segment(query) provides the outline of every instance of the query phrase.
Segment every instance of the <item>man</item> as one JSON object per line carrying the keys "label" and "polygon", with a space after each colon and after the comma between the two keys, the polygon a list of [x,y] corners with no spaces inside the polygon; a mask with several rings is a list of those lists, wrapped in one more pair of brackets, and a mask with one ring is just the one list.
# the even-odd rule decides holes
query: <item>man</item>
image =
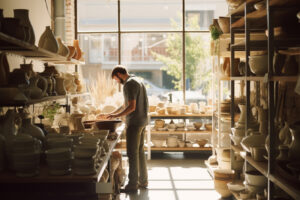
{"label": "man", "polygon": [[148,122],[148,100],[146,90],[144,84],[134,76],[129,74],[128,73],[125,67],[121,65],[116,65],[112,72],[111,77],[119,83],[123,85],[124,105],[111,113],[107,115],[102,115],[102,117],[109,119],[121,117],[126,115],[126,140],[127,154],[129,162],[129,173],[128,177],[129,179],[128,183],[122,191],[127,193],[138,191],[138,187],[147,188],[148,184],[148,178],[145,154],[144,153],[144,142],[145,128]]}

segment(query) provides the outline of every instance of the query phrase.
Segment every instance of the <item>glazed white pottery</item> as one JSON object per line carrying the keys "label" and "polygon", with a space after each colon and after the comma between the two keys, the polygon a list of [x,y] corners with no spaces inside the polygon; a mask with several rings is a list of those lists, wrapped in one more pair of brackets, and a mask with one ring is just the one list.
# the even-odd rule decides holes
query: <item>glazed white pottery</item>
{"label": "glazed white pottery", "polygon": [[240,192],[244,190],[245,188],[246,187],[240,184],[237,184],[233,182],[229,182],[228,184],[227,182],[227,186],[230,191],[236,192]]}
{"label": "glazed white pottery", "polygon": [[259,172],[257,171],[249,171],[245,173],[245,180],[246,180],[248,184],[255,186],[266,187],[267,185],[267,178]]}
{"label": "glazed white pottery", "polygon": [[251,135],[249,136],[248,136],[242,139],[241,144],[241,145],[245,151],[251,152],[250,149],[250,147],[263,147],[265,145],[266,137],[265,135]]}

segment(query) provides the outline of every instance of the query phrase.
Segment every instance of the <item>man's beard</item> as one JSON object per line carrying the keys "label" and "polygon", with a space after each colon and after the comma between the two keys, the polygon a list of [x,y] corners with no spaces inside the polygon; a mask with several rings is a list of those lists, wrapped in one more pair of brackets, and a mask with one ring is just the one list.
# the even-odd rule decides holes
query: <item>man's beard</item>
{"label": "man's beard", "polygon": [[119,80],[122,85],[124,85],[124,80],[122,79],[117,75],[116,76]]}

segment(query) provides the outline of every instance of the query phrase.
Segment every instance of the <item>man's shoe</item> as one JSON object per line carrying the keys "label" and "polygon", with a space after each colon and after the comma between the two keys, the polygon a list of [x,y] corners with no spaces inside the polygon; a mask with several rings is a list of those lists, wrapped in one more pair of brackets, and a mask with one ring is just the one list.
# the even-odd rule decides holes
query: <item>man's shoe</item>
{"label": "man's shoe", "polygon": [[123,193],[136,193],[138,191],[138,187],[136,186],[130,185],[126,185],[124,189],[120,189],[120,192]]}

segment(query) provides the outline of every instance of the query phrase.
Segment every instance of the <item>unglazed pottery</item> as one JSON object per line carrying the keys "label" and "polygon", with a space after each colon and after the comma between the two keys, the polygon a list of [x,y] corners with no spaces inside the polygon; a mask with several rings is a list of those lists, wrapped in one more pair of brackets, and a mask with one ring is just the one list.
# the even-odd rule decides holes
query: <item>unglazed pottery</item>
{"label": "unglazed pottery", "polygon": [[14,9],[14,17],[18,19],[20,19],[20,24],[24,26],[25,27],[27,27],[30,37],[29,37],[27,42],[31,44],[35,44],[35,34],[32,26],[29,19],[29,10],[25,9]]}
{"label": "unglazed pottery", "polygon": [[45,136],[42,130],[38,127],[32,123],[32,118],[28,117],[27,117],[23,119],[22,120],[22,124],[18,131],[18,134],[27,134],[32,136],[33,137],[38,139],[43,143],[45,139]]}
{"label": "unglazed pottery", "polygon": [[249,56],[249,64],[251,72],[259,76],[264,76],[266,72],[267,74],[268,68],[268,56],[267,54],[265,55]]}
{"label": "unglazed pottery", "polygon": [[57,37],[58,47],[59,45],[58,51],[57,53],[62,56],[67,57],[69,56],[69,49],[63,42],[60,37]]}
{"label": "unglazed pottery", "polygon": [[78,40],[74,40],[73,45],[76,50],[76,56],[72,57],[75,59],[79,60],[81,58],[82,54],[82,52],[79,45],[79,41]]}
{"label": "unglazed pottery", "polygon": [[38,45],[38,47],[45,49],[54,53],[57,53],[58,51],[58,44],[56,39],[51,29],[50,30],[50,26],[46,26],[46,29],[41,36]]}

